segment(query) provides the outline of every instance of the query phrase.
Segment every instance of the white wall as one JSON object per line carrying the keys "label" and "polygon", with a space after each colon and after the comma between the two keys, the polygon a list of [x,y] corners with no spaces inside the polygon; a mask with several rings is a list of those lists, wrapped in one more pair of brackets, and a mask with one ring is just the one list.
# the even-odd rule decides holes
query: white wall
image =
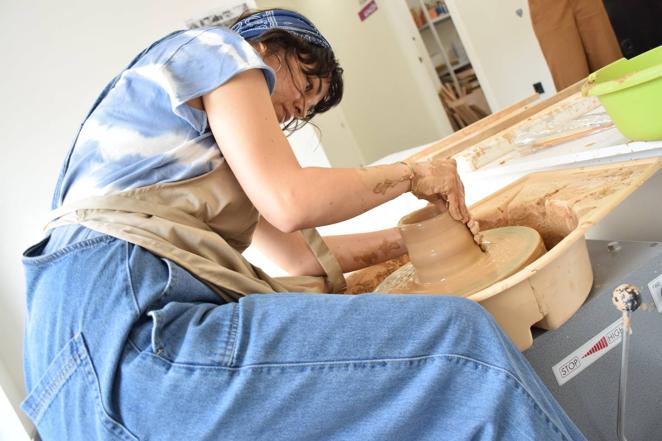
{"label": "white wall", "polygon": [[[541,81],[548,97],[555,92],[552,78],[532,28],[527,0],[446,0],[450,13],[477,75],[492,111],[497,111],[533,94],[533,83]],[[517,9],[522,9],[522,17],[516,14]]]}
{"label": "white wall", "polygon": [[[141,50],[154,40],[170,31],[184,27],[186,20],[203,16],[236,4],[237,0],[199,0],[188,2],[169,0],[95,2],[78,0],[55,2],[47,0],[15,1],[0,2],[0,40],[4,41],[0,88],[0,113],[3,159],[0,163],[0,188],[3,214],[0,220],[0,262],[0,278],[3,282],[0,288],[0,371],[0,398],[6,397],[15,410],[24,395],[21,361],[21,341],[25,307],[23,279],[20,254],[30,244],[41,238],[41,228],[49,207],[51,194],[61,162],[81,119],[103,86]],[[8,435],[14,415],[8,415],[0,407],[0,419],[3,432],[9,439],[19,439],[20,434]],[[248,0],[249,5],[255,8],[254,1]]]}

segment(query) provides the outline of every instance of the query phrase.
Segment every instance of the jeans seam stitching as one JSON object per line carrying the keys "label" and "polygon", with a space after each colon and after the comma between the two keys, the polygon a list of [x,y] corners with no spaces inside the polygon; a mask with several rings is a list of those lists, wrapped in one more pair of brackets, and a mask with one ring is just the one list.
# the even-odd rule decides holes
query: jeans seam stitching
{"label": "jeans seam stitching", "polygon": [[35,424],[40,421],[43,414],[51,404],[54,398],[63,387],[64,387],[75,371],[78,364],[76,360],[69,360],[62,368],[39,396],[40,397],[35,397],[36,404],[28,409],[34,416],[34,420]]}
{"label": "jeans seam stitching", "polygon": [[285,368],[316,367],[328,367],[348,365],[359,365],[363,364],[386,365],[390,363],[394,363],[429,360],[434,359],[461,359],[471,361],[498,370],[516,378],[511,372],[503,368],[486,363],[460,354],[446,353],[409,357],[395,358],[363,359],[314,362],[271,363],[259,364],[253,364],[242,366],[224,366],[217,364],[202,364],[175,362],[151,353],[149,355],[176,367],[187,368],[194,368],[216,370],[223,370],[238,371],[254,369]]}
{"label": "jeans seam stitching", "polygon": [[[33,395],[29,393],[26,403],[35,403],[26,406],[26,410],[34,414],[34,420],[35,424],[39,421],[52,402],[54,398],[69,380],[80,364],[80,358],[78,357],[76,335],[66,344],[74,347],[67,347],[69,354],[65,354],[59,351],[55,358],[64,357],[68,355],[69,359],[53,375],[47,385],[32,399]],[[47,380],[48,376],[48,367],[46,372],[37,382],[37,387]]]}
{"label": "jeans seam stitching", "polygon": [[512,375],[506,375],[520,387],[516,388],[532,403],[534,409],[539,415],[543,417],[546,424],[554,429],[554,431],[558,433],[563,441],[569,441],[566,437],[557,426],[549,417],[548,413],[542,409],[542,408],[534,398],[526,387],[523,386],[515,376],[511,374]]}
{"label": "jeans seam stitching", "polygon": [[136,343],[133,341],[131,337],[128,337],[127,340],[127,345],[131,347],[131,349],[132,349],[139,354],[142,352],[138,347]]}
{"label": "jeans seam stitching", "polygon": [[129,294],[135,307],[137,315],[141,313],[141,312],[133,284],[130,265],[129,262],[129,253],[130,243],[125,241],[125,268],[127,280]]}
{"label": "jeans seam stitching", "polygon": [[233,367],[237,354],[236,354],[238,347],[237,343],[238,327],[238,309],[239,304],[233,304],[231,319],[230,322],[230,327],[229,336],[231,343],[231,349],[229,344],[228,346],[229,354],[226,353],[225,357],[227,360],[229,355],[228,366]]}
{"label": "jeans seam stitching", "polygon": [[535,410],[544,417],[546,423],[552,427],[557,432],[558,432],[562,439],[567,441],[567,439],[554,423],[550,419],[547,412],[543,410],[542,406],[540,406],[528,389],[515,374],[507,369],[474,359],[470,357],[459,356],[455,356],[456,359],[462,359],[498,372],[503,374],[517,385],[519,390],[531,401]]}
{"label": "jeans seam stitching", "polygon": [[106,235],[102,236],[96,237],[72,244],[58,250],[52,253],[35,257],[23,256],[23,263],[26,265],[33,265],[50,264],[68,256],[72,253],[90,248],[100,243],[109,243],[117,239],[114,237]]}
{"label": "jeans seam stitching", "polygon": [[335,365],[352,367],[351,365],[371,364],[377,367],[382,366],[387,367],[390,362],[398,362],[434,360],[445,360],[449,362],[458,362],[471,363],[503,375],[514,384],[523,396],[527,398],[538,415],[543,417],[545,423],[555,431],[563,441],[568,441],[568,439],[554,422],[550,419],[548,415],[514,374],[508,370],[464,355],[448,353],[412,357],[377,359],[351,360],[331,362],[291,363],[252,365],[237,367],[213,365],[198,365],[172,362],[155,354],[142,352],[146,355],[172,368],[195,369],[212,372],[221,370],[235,373],[247,370],[259,371],[265,368],[300,367],[313,367],[317,366],[328,367]]}
{"label": "jeans seam stitching", "polygon": [[508,370],[470,357],[455,355],[448,358],[467,362],[472,363],[477,365],[502,374],[509,380],[513,382],[517,387],[515,389],[530,401],[534,410],[538,414],[544,418],[544,422],[560,435],[561,439],[565,441],[569,441],[554,422],[550,419],[548,414],[538,403],[529,391],[527,387],[523,384],[515,374]]}

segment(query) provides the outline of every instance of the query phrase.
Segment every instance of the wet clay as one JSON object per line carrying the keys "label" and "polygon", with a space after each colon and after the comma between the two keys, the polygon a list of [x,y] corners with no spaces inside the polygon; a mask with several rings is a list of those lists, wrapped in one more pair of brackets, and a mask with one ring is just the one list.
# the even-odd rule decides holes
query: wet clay
{"label": "wet clay", "polygon": [[[386,179],[382,181],[377,183],[373,185],[372,192],[375,194],[386,194],[387,191],[403,182],[410,181],[411,177],[409,175],[405,175],[400,178],[396,179]],[[363,173],[368,173],[368,170],[365,168],[358,169]]]}
{"label": "wet clay", "polygon": [[409,262],[409,256],[405,254],[397,258],[393,259],[353,272],[346,276],[347,287],[344,292],[346,294],[357,294],[373,292],[379,284],[389,275],[405,264]]}
{"label": "wet clay", "polygon": [[378,194],[385,194],[389,189],[394,187],[403,182],[407,181],[408,179],[406,176],[405,178],[394,180],[387,179],[375,185],[373,189],[373,193]]}
{"label": "wet clay", "polygon": [[389,241],[385,239],[379,246],[376,251],[371,252],[358,255],[353,257],[353,261],[360,264],[364,267],[372,266],[378,263],[383,260],[383,256],[387,256],[391,254],[392,251],[396,251],[400,249],[400,241]]}
{"label": "wet clay", "polygon": [[513,226],[494,229],[482,232],[484,253],[474,241],[471,233],[464,223],[456,221],[447,213],[439,214],[436,207],[432,205],[404,217],[399,224],[399,228],[405,242],[411,262],[403,266],[389,276],[377,287],[376,291],[390,293],[447,294],[467,296],[511,275],[545,253],[545,248],[541,238],[537,231],[527,227]]}
{"label": "wet clay", "polygon": [[634,184],[640,177],[637,168],[632,167],[628,169],[622,168],[587,170],[580,169],[545,173],[537,175],[535,179],[524,178],[521,182],[501,190],[480,206],[472,208],[472,214],[479,222],[482,228],[488,229],[510,225],[530,226],[540,233],[548,250],[555,246],[581,223],[593,218],[604,207],[609,205],[611,200],[617,199],[622,189]]}

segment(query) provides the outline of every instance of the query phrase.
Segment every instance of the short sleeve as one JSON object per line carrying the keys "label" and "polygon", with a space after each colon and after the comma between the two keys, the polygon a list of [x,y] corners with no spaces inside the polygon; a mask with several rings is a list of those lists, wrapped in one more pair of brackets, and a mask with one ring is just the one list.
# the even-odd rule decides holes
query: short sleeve
{"label": "short sleeve", "polygon": [[186,31],[176,40],[180,43],[158,69],[159,82],[170,98],[173,112],[196,126],[202,126],[200,119],[204,117],[204,113],[187,105],[187,101],[210,92],[228,81],[238,74],[250,69],[262,69],[271,94],[275,86],[275,73],[262,59],[251,45],[237,34],[225,28],[214,27]]}

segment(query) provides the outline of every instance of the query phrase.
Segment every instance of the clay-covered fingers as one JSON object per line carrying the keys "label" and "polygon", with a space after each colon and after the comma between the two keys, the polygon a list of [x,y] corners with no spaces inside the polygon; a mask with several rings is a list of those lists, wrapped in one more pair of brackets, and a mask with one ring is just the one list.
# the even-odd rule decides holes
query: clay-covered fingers
{"label": "clay-covered fingers", "polygon": [[480,226],[478,222],[474,219],[470,219],[467,223],[467,227],[469,228],[472,233],[472,234],[477,235],[480,231]]}
{"label": "clay-covered fingers", "polygon": [[455,159],[448,159],[444,161],[446,166],[446,170],[453,181],[451,185],[446,189],[446,193],[441,196],[447,200],[449,207],[449,211],[452,217],[456,220],[467,223],[470,219],[469,212],[465,202],[464,186],[457,172],[457,165]]}
{"label": "clay-covered fingers", "polygon": [[480,231],[480,227],[479,222],[472,218],[470,218],[466,225],[467,225],[467,227],[470,231],[473,236],[474,241],[477,245],[481,245],[483,239],[483,235]]}
{"label": "clay-covered fingers", "polygon": [[458,221],[467,222],[470,217],[464,198],[464,186],[457,172],[457,168],[455,160],[451,159],[434,159],[429,161],[414,163],[413,166],[414,176],[412,180],[412,193],[416,196],[434,203],[436,199],[441,198],[447,202],[449,211],[451,216]]}
{"label": "clay-covered fingers", "polygon": [[462,203],[460,197],[461,196],[454,192],[447,195],[448,206],[448,210],[450,214],[455,220],[460,221],[465,221],[465,215],[462,211],[461,207]]}

